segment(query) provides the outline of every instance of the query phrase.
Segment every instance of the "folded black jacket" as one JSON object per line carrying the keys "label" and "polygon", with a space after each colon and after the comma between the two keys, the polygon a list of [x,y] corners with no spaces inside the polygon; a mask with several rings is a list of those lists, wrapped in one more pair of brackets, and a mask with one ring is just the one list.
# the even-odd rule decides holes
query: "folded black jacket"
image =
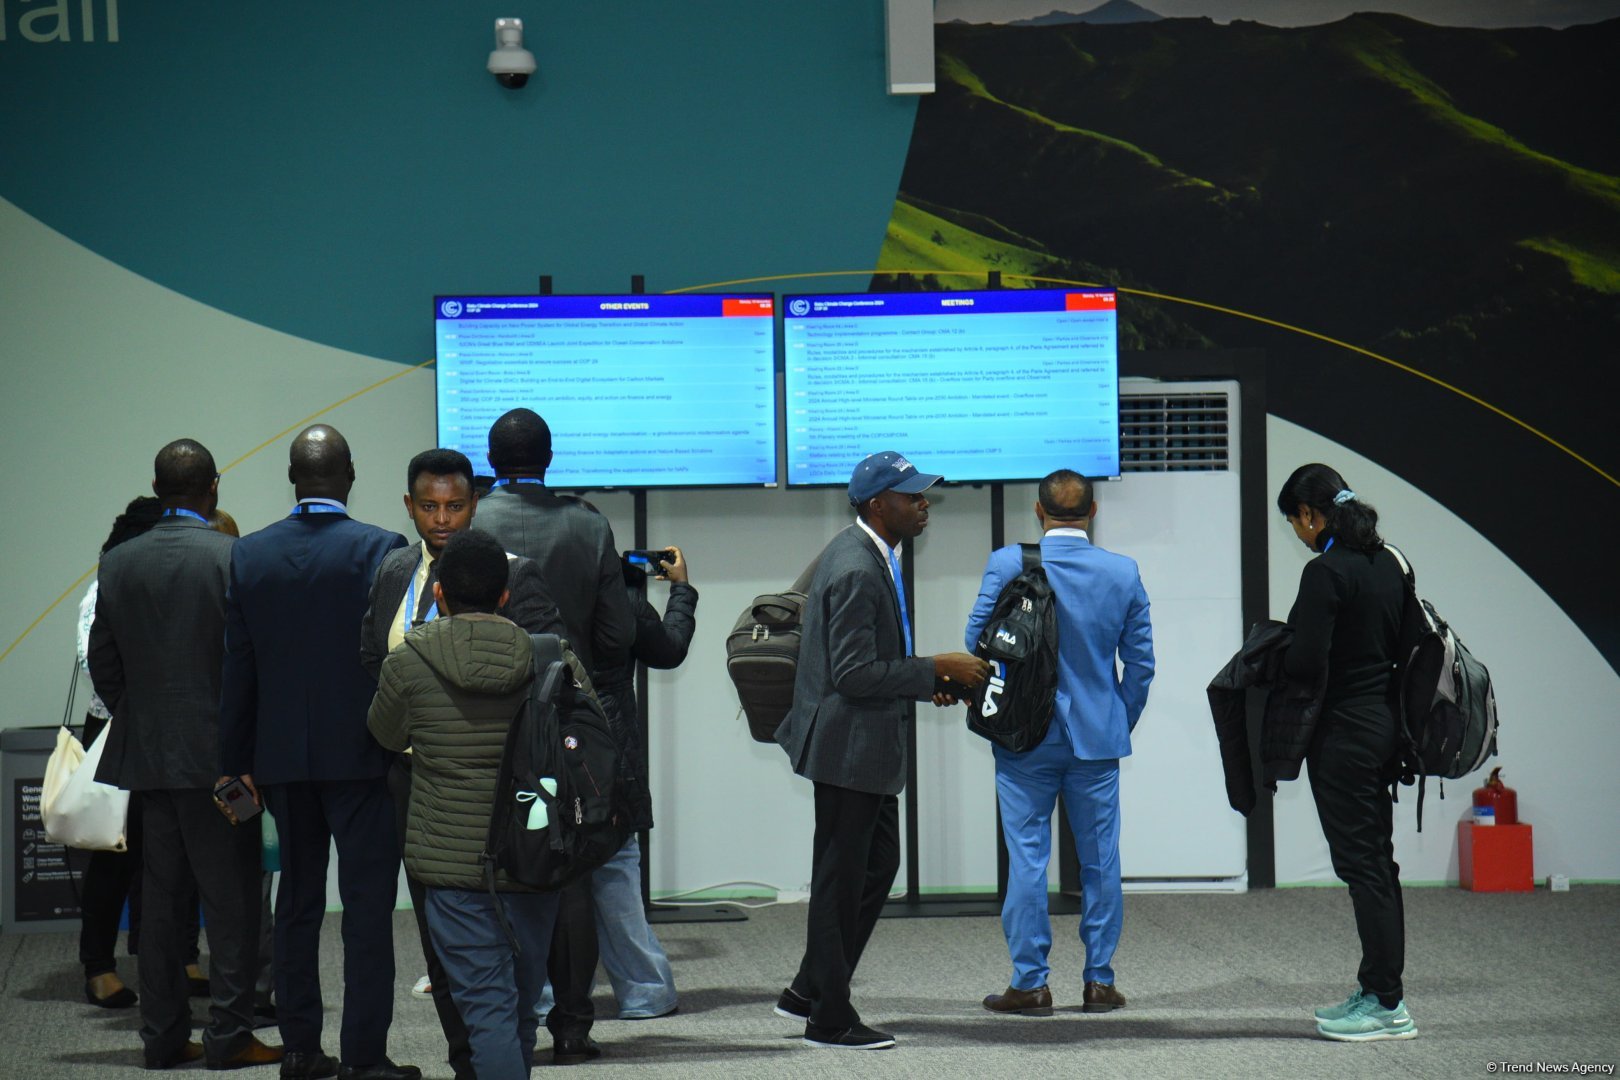
{"label": "folded black jacket", "polygon": [[1325,676],[1311,687],[1286,678],[1283,660],[1293,637],[1293,629],[1287,624],[1268,619],[1254,625],[1241,648],[1213,679],[1207,689],[1223,765],[1229,805],[1247,817],[1257,801],[1247,720],[1247,690],[1266,690],[1267,694],[1260,736],[1260,757],[1265,785],[1274,792],[1279,781],[1297,779],[1321,713]]}

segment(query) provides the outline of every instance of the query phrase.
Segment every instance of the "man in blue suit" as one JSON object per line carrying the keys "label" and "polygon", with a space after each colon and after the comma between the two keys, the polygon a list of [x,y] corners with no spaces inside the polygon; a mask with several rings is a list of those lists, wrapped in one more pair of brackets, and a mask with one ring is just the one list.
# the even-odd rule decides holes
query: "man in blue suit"
{"label": "man in blue suit", "polygon": [[[1087,531],[1096,508],[1090,482],[1070,470],[1058,470],[1041,481],[1035,514],[1042,527],[1041,560],[1055,596],[1058,625],[1058,681],[1052,722],[1043,743],[1020,755],[994,745],[997,788],[1009,861],[1009,879],[1002,919],[1014,972],[1006,993],[987,996],[983,1005],[992,1012],[1050,1016],[1053,1002],[1047,985],[1051,936],[1047,892],[1052,813],[1058,793],[1063,795],[1082,872],[1083,909],[1079,930],[1086,953],[1083,1011],[1107,1012],[1126,1004],[1115,984],[1112,959],[1121,932],[1123,908],[1119,851],[1119,759],[1131,753],[1130,735],[1143,710],[1154,671],[1149,604],[1135,561],[1091,545]],[[1004,586],[1021,572],[1021,550],[1014,544],[992,553],[965,635],[972,650]]]}
{"label": "man in blue suit", "polygon": [[[394,1065],[385,1055],[394,994],[392,922],[400,860],[393,803],[385,780],[391,757],[371,736],[365,720],[377,683],[360,663],[361,626],[372,581],[385,555],[407,543],[401,535],[350,519],[345,506],[355,475],[347,442],[337,430],[318,424],[301,432],[291,444],[289,474],[298,501],[290,516],[240,540],[232,551],[227,599],[220,735],[221,766],[226,776],[240,776],[273,813],[280,836],[282,875],[275,911],[275,960],[279,1022],[287,1052],[280,1073],[285,1080],[337,1076],[342,1080],[419,1080],[419,1069]],[[321,1050],[323,1010],[319,981],[319,935],[325,906],[328,853],[334,839],[338,850],[344,960],[344,999],[339,1062]]]}

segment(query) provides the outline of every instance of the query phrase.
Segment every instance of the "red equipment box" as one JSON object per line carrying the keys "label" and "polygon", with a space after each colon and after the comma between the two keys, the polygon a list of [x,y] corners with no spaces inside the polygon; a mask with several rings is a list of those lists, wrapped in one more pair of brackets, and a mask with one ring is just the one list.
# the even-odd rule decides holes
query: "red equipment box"
{"label": "red equipment box", "polygon": [[1528,824],[1480,826],[1464,820],[1458,826],[1460,884],[1465,889],[1482,892],[1517,892],[1533,890],[1533,856],[1532,827]]}

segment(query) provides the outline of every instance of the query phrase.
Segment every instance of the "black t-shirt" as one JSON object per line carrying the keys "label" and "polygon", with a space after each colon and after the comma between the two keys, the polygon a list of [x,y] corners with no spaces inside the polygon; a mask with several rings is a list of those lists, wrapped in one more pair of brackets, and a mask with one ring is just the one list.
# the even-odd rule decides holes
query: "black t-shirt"
{"label": "black t-shirt", "polygon": [[1340,706],[1390,702],[1393,691],[1405,592],[1404,577],[1397,559],[1385,549],[1362,551],[1337,542],[1304,567],[1298,594],[1288,620],[1296,632],[1284,662],[1288,676],[1313,684],[1325,666],[1328,673],[1324,699],[1326,712]]}

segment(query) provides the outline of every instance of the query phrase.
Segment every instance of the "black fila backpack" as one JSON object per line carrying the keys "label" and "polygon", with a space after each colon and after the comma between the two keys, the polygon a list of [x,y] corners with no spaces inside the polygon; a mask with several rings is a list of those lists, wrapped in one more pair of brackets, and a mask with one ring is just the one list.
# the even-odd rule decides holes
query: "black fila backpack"
{"label": "black fila backpack", "polygon": [[974,692],[968,704],[968,729],[1010,751],[1023,753],[1040,744],[1047,734],[1054,708],[1058,673],[1056,603],[1042,563],[1039,544],[1021,544],[1022,571],[1003,588],[976,644],[974,653],[990,663],[990,676]]}

